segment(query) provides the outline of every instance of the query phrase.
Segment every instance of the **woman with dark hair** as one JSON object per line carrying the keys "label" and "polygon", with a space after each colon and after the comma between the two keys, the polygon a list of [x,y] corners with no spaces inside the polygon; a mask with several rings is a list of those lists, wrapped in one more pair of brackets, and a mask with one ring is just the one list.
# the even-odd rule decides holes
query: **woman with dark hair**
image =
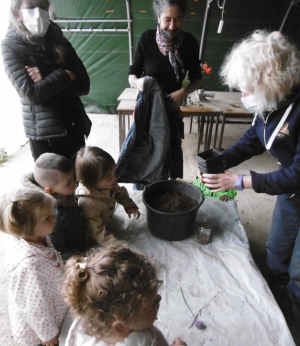
{"label": "woman with dark hair", "polygon": [[[193,35],[182,30],[182,23],[187,10],[187,0],[153,0],[153,6],[154,12],[158,23],[156,30],[148,30],[142,34],[136,47],[132,64],[129,69],[129,82],[132,87],[135,87],[142,91],[144,82],[146,76],[155,78],[159,84],[165,96],[166,109],[168,113],[171,137],[170,144],[170,148],[166,164],[168,171],[168,177],[174,179],[183,177],[183,157],[181,145],[181,138],[183,138],[183,126],[182,119],[179,115],[180,107],[184,98],[200,87],[201,73],[199,57],[199,47],[197,41]],[[189,86],[182,87],[182,83],[188,71]]]}
{"label": "woman with dark hair", "polygon": [[32,155],[35,161],[42,154],[46,152],[55,153],[66,157],[74,162],[74,156],[79,149],[85,145],[85,138],[90,134],[91,122],[84,109],[80,96],[89,94],[90,80],[86,70],[81,60],[70,43],[63,35],[61,30],[50,18],[52,10],[50,0],[11,0],[10,23],[6,36],[1,45],[2,54],[5,70],[11,82],[21,98],[23,122],[25,134],[29,139]]}

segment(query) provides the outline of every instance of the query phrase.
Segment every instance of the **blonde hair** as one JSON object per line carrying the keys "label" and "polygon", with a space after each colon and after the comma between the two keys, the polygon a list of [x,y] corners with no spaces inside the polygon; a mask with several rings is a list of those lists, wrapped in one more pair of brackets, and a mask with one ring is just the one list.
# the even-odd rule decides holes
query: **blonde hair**
{"label": "blonde hair", "polygon": [[85,186],[91,189],[100,181],[106,178],[111,172],[115,164],[114,160],[110,154],[98,147],[94,146],[88,146],[82,148],[77,152],[75,164],[75,168],[76,176],[77,180],[81,182]]}
{"label": "blonde hair", "polygon": [[289,95],[294,87],[300,83],[300,54],[296,47],[288,41],[288,39],[279,32],[269,32],[262,30],[256,31],[236,45],[232,49],[227,55],[221,68],[220,75],[222,77],[223,83],[227,84],[230,88],[237,89],[243,92],[260,93],[262,97],[257,111],[272,110],[277,109],[278,105]]}
{"label": "blonde hair", "polygon": [[23,237],[32,236],[34,235],[34,230],[39,219],[55,208],[55,199],[50,195],[38,190],[26,188],[27,189],[20,189],[3,196],[0,200],[0,230],[15,236]]}
{"label": "blonde hair", "polygon": [[137,317],[141,309],[158,290],[160,282],[157,278],[156,269],[146,257],[131,249],[125,243],[119,242],[115,242],[105,247],[91,250],[86,258],[75,256],[68,260],[65,267],[65,279],[62,292],[65,302],[70,306],[72,311],[75,316],[80,316],[83,329],[89,335],[103,337],[111,336],[112,328],[112,323],[118,319],[127,323],[134,321]]}

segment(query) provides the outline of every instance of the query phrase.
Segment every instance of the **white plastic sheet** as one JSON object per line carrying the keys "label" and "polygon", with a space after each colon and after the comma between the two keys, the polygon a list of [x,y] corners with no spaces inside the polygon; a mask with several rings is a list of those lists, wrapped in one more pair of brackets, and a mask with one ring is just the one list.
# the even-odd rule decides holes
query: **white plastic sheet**
{"label": "white plastic sheet", "polygon": [[[129,242],[144,253],[152,257],[158,268],[159,278],[164,280],[159,292],[162,297],[158,318],[155,325],[161,329],[170,344],[177,337],[183,338],[189,346],[212,346],[223,345],[238,346],[295,345],[282,313],[277,304],[265,280],[262,276],[254,262],[249,250],[249,245],[245,231],[240,221],[235,202],[223,202],[215,198],[206,198],[198,213],[197,220],[210,222],[212,229],[212,241],[207,245],[201,245],[196,241],[196,233],[186,240],[177,242],[164,241],[153,236],[147,229],[145,209],[142,199],[142,192],[134,191],[131,196],[140,208],[141,216],[139,220],[129,219],[121,205],[117,207],[115,216],[112,222],[112,228],[119,231],[116,236]],[[201,312],[196,320],[202,320],[207,328],[198,330],[192,323],[199,310]],[[191,310],[187,307],[182,296],[181,289]]]}

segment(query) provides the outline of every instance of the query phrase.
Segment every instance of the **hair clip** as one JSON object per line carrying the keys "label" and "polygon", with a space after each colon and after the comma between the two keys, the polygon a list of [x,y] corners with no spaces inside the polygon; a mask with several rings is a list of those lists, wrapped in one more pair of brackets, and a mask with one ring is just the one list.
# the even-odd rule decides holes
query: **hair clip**
{"label": "hair clip", "polygon": [[87,266],[87,263],[77,263],[77,267],[79,267],[81,269],[85,270]]}
{"label": "hair clip", "polygon": [[77,268],[79,268],[83,270],[85,270],[87,267],[87,259],[89,258],[85,257],[83,259],[84,263],[80,262],[82,263],[78,263],[76,264]]}

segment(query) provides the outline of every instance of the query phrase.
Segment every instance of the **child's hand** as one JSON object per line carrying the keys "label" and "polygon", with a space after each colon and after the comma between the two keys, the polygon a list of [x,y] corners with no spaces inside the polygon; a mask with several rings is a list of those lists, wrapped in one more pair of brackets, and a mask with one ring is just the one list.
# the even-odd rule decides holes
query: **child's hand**
{"label": "child's hand", "polygon": [[187,345],[184,341],[179,338],[176,338],[172,344],[169,346],[187,346]]}
{"label": "child's hand", "polygon": [[128,215],[129,218],[131,218],[131,214],[133,214],[135,216],[136,220],[140,217],[140,212],[139,212],[137,207],[132,207],[127,210],[126,211]]}
{"label": "child's hand", "polygon": [[48,341],[44,342],[42,342],[43,345],[48,346],[54,346],[59,344],[58,342],[59,334],[57,334],[54,338]]}

